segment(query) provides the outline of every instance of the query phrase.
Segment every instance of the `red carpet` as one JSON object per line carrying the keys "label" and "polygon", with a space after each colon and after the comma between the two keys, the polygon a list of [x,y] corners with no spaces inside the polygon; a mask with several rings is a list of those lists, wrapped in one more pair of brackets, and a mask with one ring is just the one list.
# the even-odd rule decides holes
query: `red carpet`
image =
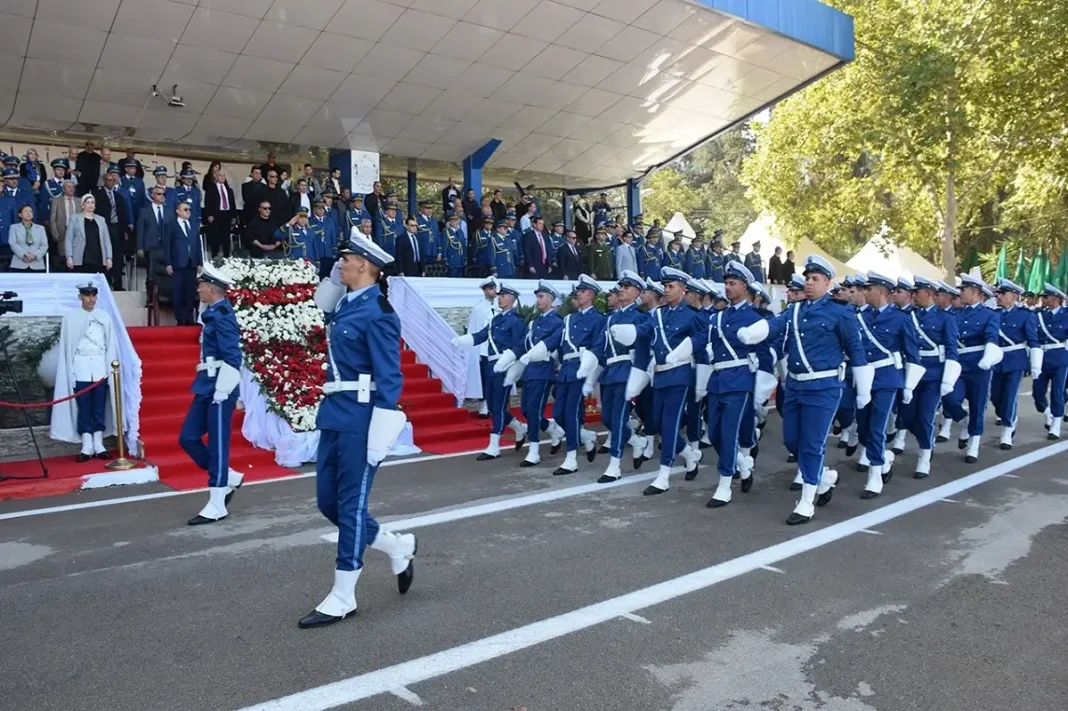
{"label": "red carpet", "polygon": [[[159,481],[177,490],[197,489],[207,486],[207,474],[195,466],[178,444],[178,434],[192,398],[190,387],[196,375],[195,367],[199,360],[199,327],[130,327],[128,331],[142,363],[142,402],[140,422],[140,437],[144,445],[146,459],[159,468]],[[242,412],[236,411],[234,415],[230,448],[230,467],[244,474],[246,482],[290,476],[297,472],[275,465],[274,452],[254,448],[241,434]]]}
{"label": "red carpet", "polygon": [[[48,478],[20,479],[0,479],[0,500],[31,498],[72,493],[83,489],[83,476],[105,473],[108,461],[93,459],[81,463],[75,462],[75,456],[69,456],[46,458],[44,463],[48,473]],[[40,477],[41,467],[37,459],[14,462],[0,462],[0,476],[15,476]]]}

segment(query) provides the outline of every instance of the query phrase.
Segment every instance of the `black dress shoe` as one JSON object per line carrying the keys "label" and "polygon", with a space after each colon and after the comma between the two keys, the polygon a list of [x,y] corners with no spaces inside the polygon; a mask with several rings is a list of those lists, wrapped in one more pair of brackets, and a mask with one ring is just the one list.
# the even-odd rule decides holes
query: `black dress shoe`
{"label": "black dress shoe", "polygon": [[97,453],[93,456],[97,459],[104,460],[109,460],[111,455],[106,451],[104,452]]}
{"label": "black dress shoe", "polygon": [[928,478],[929,474],[924,472],[920,472],[918,471],[914,473],[913,478],[916,479],[924,479]]}
{"label": "black dress shoe", "polygon": [[998,426],[1002,426],[1003,422],[1001,417],[997,418],[995,423],[997,427]]}
{"label": "black dress shoe", "polygon": [[187,526],[196,526],[210,524],[226,519],[226,516],[218,519],[213,519],[202,516],[198,514],[187,522]]}
{"label": "black dress shoe", "polygon": [[732,480],[738,480],[741,478],[740,473],[739,471],[735,471],[732,477]]}
{"label": "black dress shoe", "polygon": [[307,629],[330,626],[347,618],[355,614],[355,610],[347,615],[341,617],[329,615],[314,610],[297,622],[300,629]]}
{"label": "black dress shoe", "polygon": [[527,439],[525,436],[521,439],[516,441],[514,448],[515,451],[519,452],[525,443],[526,443]]}
{"label": "black dress shoe", "polygon": [[83,463],[89,461],[92,457],[90,454],[80,453],[76,458],[76,462]]}
{"label": "black dress shoe", "polygon": [[891,444],[896,435],[896,430],[895,432],[887,434],[885,434],[885,444]]}
{"label": "black dress shoe", "polygon": [[837,444],[837,449],[846,449],[847,445],[847,444],[846,440],[839,440]]}
{"label": "black dress shoe", "polygon": [[973,463],[977,462],[978,458],[976,457],[970,456],[966,456],[965,458],[965,462],[969,464],[973,464]]}
{"label": "black dress shoe", "polygon": [[1054,441],[1059,439],[1059,437],[1058,436],[1051,433],[1047,434],[1047,440]]}
{"label": "black dress shoe", "polygon": [[541,462],[531,462],[525,459],[520,462],[519,466],[522,468],[526,468],[536,466]]}
{"label": "black dress shoe", "polygon": [[501,455],[492,455],[482,452],[476,457],[476,461],[489,461],[497,459]]}
{"label": "black dress shoe", "polygon": [[944,443],[948,441],[948,438],[940,435],[939,435],[937,436],[936,437],[936,443]]}
{"label": "black dress shoe", "polygon": [[834,486],[823,494],[819,494],[816,499],[815,504],[818,508],[826,505],[832,500],[834,488]]}
{"label": "black dress shoe", "polygon": [[688,481],[692,481],[697,477],[698,473],[699,467],[695,467],[692,471],[686,471],[684,475],[684,480]]}
{"label": "black dress shoe", "polygon": [[795,463],[797,462],[797,458],[795,454],[789,454],[787,459],[787,463]]}
{"label": "black dress shoe", "polygon": [[865,465],[863,464],[857,463],[855,467],[857,472],[866,473],[869,469],[869,465]]}
{"label": "black dress shoe", "polygon": [[790,526],[806,524],[811,520],[811,517],[803,516],[799,514],[795,513],[791,513],[791,514],[786,521],[786,524]]}
{"label": "black dress shoe", "polygon": [[967,437],[963,439],[958,439],[958,450],[964,450],[967,448],[969,439]]}
{"label": "black dress shoe", "polygon": [[414,544],[412,557],[406,569],[397,575],[398,592],[403,596],[410,588],[414,579],[414,557],[417,553],[418,549],[418,538],[416,538]]}
{"label": "black dress shoe", "polygon": [[562,446],[562,442],[561,442],[554,445],[551,445],[550,452],[552,455],[556,455],[559,451],[561,446]]}
{"label": "black dress shoe", "polygon": [[610,449],[608,445],[603,445],[596,451],[600,454],[606,454],[610,453]]}
{"label": "black dress shoe", "polygon": [[845,448],[845,452],[847,457],[852,457],[855,453],[857,451],[858,445],[847,445]]}
{"label": "black dress shoe", "polygon": [[790,487],[790,491],[798,491],[802,490],[803,486],[801,483],[791,482]]}
{"label": "black dress shoe", "polygon": [[703,441],[699,442],[699,449],[703,450],[712,447],[711,443],[707,443],[707,442]]}
{"label": "black dress shoe", "polygon": [[836,436],[840,435],[842,428],[839,424],[835,424],[832,429],[832,433],[835,437]]}
{"label": "black dress shoe", "polygon": [[903,453],[903,448],[892,447],[891,450],[895,455],[899,455]]}
{"label": "black dress shoe", "polygon": [[483,420],[489,419],[490,417],[489,413],[484,414],[480,413],[479,415],[478,413],[478,419]]}
{"label": "black dress shoe", "polygon": [[868,490],[864,490],[860,497],[863,500],[869,500],[880,496],[880,493],[873,492]]}
{"label": "black dress shoe", "polygon": [[1008,443],[1000,443],[999,446],[1001,450],[1006,451],[1013,449],[1013,445]]}
{"label": "black dress shoe", "polygon": [[726,506],[731,502],[711,498],[706,504],[706,508],[714,509],[717,508],[721,508]]}
{"label": "black dress shoe", "polygon": [[575,474],[577,470],[570,470],[560,467],[553,471],[553,476],[559,476]]}
{"label": "black dress shoe", "polygon": [[741,480],[740,489],[742,493],[748,493],[751,489],[753,485],[754,477],[751,473],[750,476]]}
{"label": "black dress shoe", "polygon": [[633,466],[634,470],[638,470],[646,461],[649,461],[649,458],[642,456],[637,457],[633,458]]}
{"label": "black dress shoe", "polygon": [[588,462],[594,462],[598,453],[598,448],[594,447],[586,452],[586,458]]}
{"label": "black dress shoe", "polygon": [[602,484],[611,483],[617,481],[619,477],[612,477],[607,475],[603,475],[598,478],[597,483]]}
{"label": "black dress shoe", "polygon": [[646,496],[658,495],[666,492],[668,490],[657,488],[649,484],[643,491],[643,495]]}

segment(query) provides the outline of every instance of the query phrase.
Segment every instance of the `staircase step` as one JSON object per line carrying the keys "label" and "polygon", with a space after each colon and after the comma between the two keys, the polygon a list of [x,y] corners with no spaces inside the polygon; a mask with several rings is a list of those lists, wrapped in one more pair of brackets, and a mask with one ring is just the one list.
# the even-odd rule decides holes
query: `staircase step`
{"label": "staircase step", "polygon": [[161,327],[128,327],[127,331],[135,347],[144,344],[160,343],[173,344],[198,343],[201,326],[171,326]]}
{"label": "staircase step", "polygon": [[429,369],[425,364],[415,363],[410,363],[408,364],[402,364],[401,367],[402,374],[405,379],[410,378],[425,378],[429,377]]}
{"label": "staircase step", "polygon": [[466,425],[470,422],[467,411],[461,408],[447,407],[448,408],[406,410],[406,414],[416,431],[425,426],[443,426],[450,423],[462,423]]}

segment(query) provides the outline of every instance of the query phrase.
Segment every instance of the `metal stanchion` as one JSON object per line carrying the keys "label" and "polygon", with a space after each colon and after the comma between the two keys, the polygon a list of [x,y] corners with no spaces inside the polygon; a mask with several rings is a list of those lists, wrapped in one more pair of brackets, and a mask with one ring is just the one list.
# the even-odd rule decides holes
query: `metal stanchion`
{"label": "metal stanchion", "polygon": [[126,454],[123,411],[121,395],[121,386],[120,363],[117,359],[111,362],[113,374],[113,392],[118,444],[118,458],[106,465],[108,470],[127,470],[138,466],[139,462],[126,458]]}

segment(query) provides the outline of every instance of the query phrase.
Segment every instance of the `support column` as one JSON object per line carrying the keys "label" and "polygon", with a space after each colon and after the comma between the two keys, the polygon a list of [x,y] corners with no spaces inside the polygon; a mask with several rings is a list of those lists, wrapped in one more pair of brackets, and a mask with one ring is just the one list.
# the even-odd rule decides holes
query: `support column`
{"label": "support column", "polygon": [[627,207],[628,227],[633,224],[635,219],[641,212],[641,203],[640,180],[633,178],[629,178],[626,182],[625,190]]}
{"label": "support column", "polygon": [[418,211],[417,186],[417,174],[413,166],[409,166],[407,173],[407,197],[408,209],[407,218],[416,215]]}
{"label": "support column", "polygon": [[463,160],[463,188],[465,192],[469,189],[474,190],[476,201],[480,201],[482,194],[482,169],[502,142],[498,139],[492,139],[483,146]]}
{"label": "support column", "polygon": [[574,230],[573,209],[572,197],[565,190],[562,194],[563,216],[563,220],[567,229]]}

